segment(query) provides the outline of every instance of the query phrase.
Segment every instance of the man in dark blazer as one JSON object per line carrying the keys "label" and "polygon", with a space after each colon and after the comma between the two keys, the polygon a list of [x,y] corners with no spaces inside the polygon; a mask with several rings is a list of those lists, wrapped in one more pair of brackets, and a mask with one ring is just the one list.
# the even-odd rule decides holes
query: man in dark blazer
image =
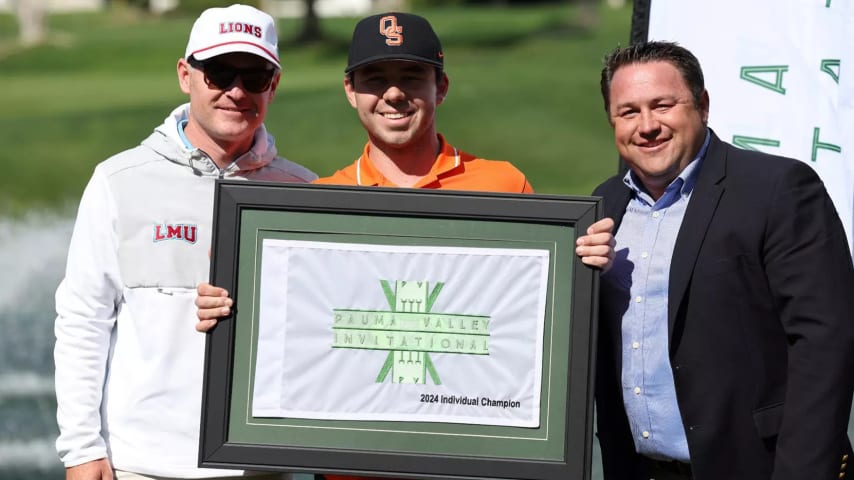
{"label": "man in dark blazer", "polygon": [[846,478],[852,448],[846,434],[854,387],[854,269],[842,224],[820,179],[805,162],[738,149],[722,141],[707,126],[709,99],[699,62],[689,51],[673,43],[651,42],[617,49],[607,56],[600,85],[619,152],[630,172],[610,178],[593,192],[604,197],[605,215],[615,220],[616,259],[602,278],[596,400],[605,479],[788,480],[825,480]]}

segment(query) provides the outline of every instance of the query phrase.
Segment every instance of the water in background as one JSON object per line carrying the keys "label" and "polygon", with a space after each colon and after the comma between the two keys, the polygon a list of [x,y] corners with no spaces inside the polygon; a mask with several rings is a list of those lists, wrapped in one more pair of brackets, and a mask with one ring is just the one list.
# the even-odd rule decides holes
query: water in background
{"label": "water in background", "polygon": [[53,214],[30,214],[22,219],[12,220],[0,218],[0,331],[0,477],[4,480],[43,480],[64,478],[63,468],[58,459],[54,446],[58,431],[55,418],[56,406],[53,381],[53,349],[54,293],[63,273],[67,248],[73,223],[70,217]]}
{"label": "water in background", "polygon": [[[64,272],[67,248],[73,224],[72,215],[44,214],[31,214],[22,219],[11,220],[0,218],[0,323],[0,480],[52,480],[64,478],[64,470],[58,459],[54,445],[58,432],[55,415],[56,407],[53,379],[53,324],[55,315],[53,294]],[[594,441],[593,464],[593,480],[602,479],[598,443]],[[854,438],[852,421],[849,425],[849,437]],[[299,475],[297,480],[311,479],[306,475]]]}

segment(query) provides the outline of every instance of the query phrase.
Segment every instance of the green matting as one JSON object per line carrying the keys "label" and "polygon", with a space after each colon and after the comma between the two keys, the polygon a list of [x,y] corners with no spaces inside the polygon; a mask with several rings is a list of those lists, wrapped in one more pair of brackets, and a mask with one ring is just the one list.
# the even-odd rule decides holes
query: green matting
{"label": "green matting", "polygon": [[[235,349],[228,442],[301,447],[310,447],[446,455],[477,456],[562,461],[565,451],[570,318],[571,306],[569,301],[554,302],[552,298],[571,299],[575,232],[573,227],[533,223],[363,215],[245,210],[241,218],[237,296],[253,296],[252,308],[239,310],[235,319]],[[342,243],[497,248],[540,249],[549,251],[549,283],[545,317],[543,347],[543,371],[539,428],[527,428],[430,422],[351,421],[252,417],[251,411],[258,318],[261,243],[267,238]],[[384,354],[378,353],[378,367],[382,362]]]}

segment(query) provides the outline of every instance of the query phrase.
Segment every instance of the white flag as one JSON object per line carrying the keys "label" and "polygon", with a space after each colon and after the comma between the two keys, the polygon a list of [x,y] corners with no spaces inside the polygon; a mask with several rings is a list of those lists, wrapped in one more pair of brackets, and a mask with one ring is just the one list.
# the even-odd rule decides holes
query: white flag
{"label": "white flag", "polygon": [[252,405],[252,416],[260,417],[462,423],[526,427],[539,427],[545,304],[548,288],[549,252],[545,250],[349,244],[266,239],[262,246],[258,343]]}

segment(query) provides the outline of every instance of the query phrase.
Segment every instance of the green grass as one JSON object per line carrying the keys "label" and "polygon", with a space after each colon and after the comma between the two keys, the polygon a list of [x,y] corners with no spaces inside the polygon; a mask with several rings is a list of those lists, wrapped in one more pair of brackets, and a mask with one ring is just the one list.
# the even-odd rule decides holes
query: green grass
{"label": "green grass", "polygon": [[[454,8],[415,11],[428,17],[442,39],[451,86],[449,96],[438,112],[439,131],[458,147],[486,158],[510,160],[526,173],[538,192],[584,194],[617,169],[616,155],[598,91],[598,74],[604,53],[629,38],[630,10],[601,9],[592,26],[571,6],[511,8]],[[5,92],[0,113],[0,159],[5,170],[0,179],[0,214],[17,214],[31,208],[50,208],[76,202],[94,166],[112,154],[137,144],[185,97],[176,86],[175,62],[182,55],[192,18],[156,18],[119,10],[100,13],[51,15],[49,40],[45,45],[26,49],[14,45],[15,24],[11,16],[0,14],[0,91]],[[367,137],[341,91],[347,45],[356,18],[323,19],[327,42],[309,46],[295,46],[288,40],[299,30],[297,20],[283,19],[279,23],[283,79],[267,121],[282,154],[326,176],[357,157]]]}

